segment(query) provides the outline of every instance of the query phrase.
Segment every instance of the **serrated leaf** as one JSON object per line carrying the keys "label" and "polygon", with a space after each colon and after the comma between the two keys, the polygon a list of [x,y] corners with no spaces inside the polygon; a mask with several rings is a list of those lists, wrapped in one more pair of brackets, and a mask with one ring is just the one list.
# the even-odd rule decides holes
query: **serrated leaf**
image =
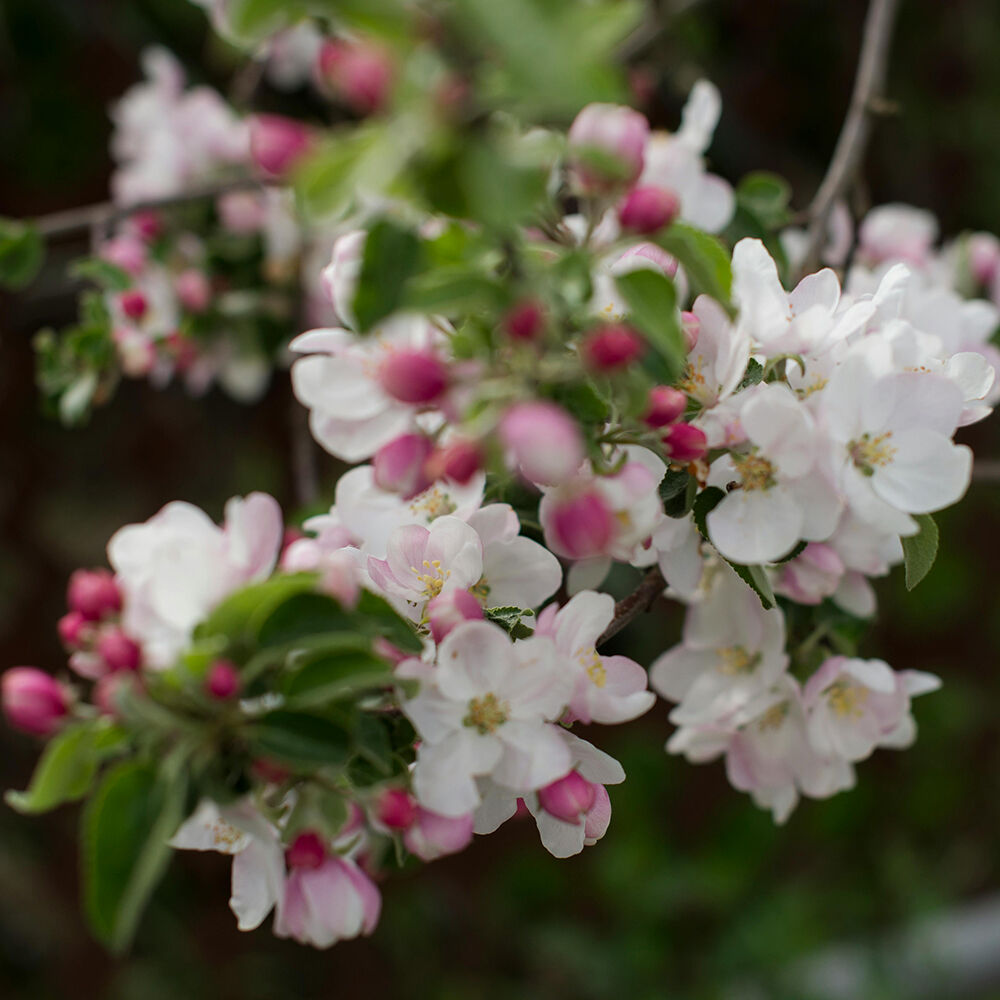
{"label": "serrated leaf", "polygon": [[763,380],[765,370],[763,365],[751,357],[745,373],[735,391],[740,391],[758,384]]}
{"label": "serrated leaf", "polygon": [[905,573],[905,583],[907,590],[912,590],[921,582],[933,566],[939,546],[939,533],[936,523],[930,514],[913,515],[920,529],[916,535],[902,538]]}
{"label": "serrated leaf", "polygon": [[615,283],[629,308],[629,315],[635,326],[643,332],[663,363],[663,379],[668,382],[674,382],[683,371],[686,357],[686,348],[677,307],[676,291],[671,280],[658,271],[643,268],[616,276]]}

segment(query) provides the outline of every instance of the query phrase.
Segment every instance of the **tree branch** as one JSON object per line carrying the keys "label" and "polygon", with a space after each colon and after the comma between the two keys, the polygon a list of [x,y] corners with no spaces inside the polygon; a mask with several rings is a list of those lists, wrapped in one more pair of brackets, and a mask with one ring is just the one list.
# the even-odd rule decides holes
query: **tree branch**
{"label": "tree branch", "polygon": [[835,202],[843,196],[857,173],[868,145],[873,115],[886,106],[883,92],[886,80],[891,37],[900,0],[870,0],[864,26],[859,62],[850,104],[827,172],[809,207],[810,222],[806,252],[803,259],[803,273],[808,273],[817,267],[822,246],[826,239],[828,221]]}
{"label": "tree branch", "polygon": [[650,608],[666,587],[666,583],[658,567],[649,570],[635,590],[616,604],[613,620],[597,641],[598,646],[602,645]]}
{"label": "tree branch", "polygon": [[216,197],[234,191],[260,189],[267,183],[258,177],[241,177],[161,198],[144,200],[124,206],[118,206],[110,202],[96,204],[54,213],[34,219],[34,224],[44,238],[56,239],[100,228],[109,228],[124,219],[139,212],[168,208]]}

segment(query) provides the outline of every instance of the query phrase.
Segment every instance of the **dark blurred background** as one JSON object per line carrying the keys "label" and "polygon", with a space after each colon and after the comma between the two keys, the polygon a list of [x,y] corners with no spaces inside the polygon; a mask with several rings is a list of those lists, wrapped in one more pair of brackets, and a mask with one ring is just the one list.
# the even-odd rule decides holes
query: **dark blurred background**
{"label": "dark blurred background", "polygon": [[[0,998],[310,1000],[330,997],[477,998],[791,998],[1000,997],[1000,680],[1000,618],[995,576],[1000,554],[1000,482],[979,480],[959,508],[941,517],[943,551],[929,579],[907,595],[899,572],[881,583],[882,620],[865,648],[894,665],[938,672],[945,688],[916,704],[921,739],[906,753],[883,751],[859,768],[859,787],[828,802],[804,802],[783,829],[727,785],[720,765],[693,767],[661,751],[669,729],[663,704],[637,723],[601,732],[602,745],[623,760],[630,779],[613,791],[614,819],[606,840],[574,860],[556,862],[541,849],[532,823],[513,823],[459,856],[405,874],[384,885],[384,916],[375,937],[319,953],[274,939],[266,929],[242,936],[227,908],[229,861],[218,856],[178,856],[128,958],[113,961],[87,936],[77,904],[76,809],[29,821],[0,806]],[[121,524],[147,518],[169,499],[186,498],[218,515],[227,496],[262,488],[292,507],[287,455],[290,394],[282,377],[259,407],[244,408],[214,393],[202,400],[131,384],[83,430],[65,430],[41,418],[33,386],[31,335],[39,326],[70,321],[74,300],[59,272],[82,245],[56,246],[50,265],[31,291],[0,299],[0,667],[28,663],[55,670],[65,662],[54,633],[68,573],[77,566],[102,564],[105,539]],[[29,216],[104,199],[109,167],[107,105],[139,76],[138,53],[151,42],[172,48],[198,77],[224,86],[226,65],[197,8],[183,0],[0,0],[0,215]],[[715,170],[734,181],[750,169],[769,168],[792,179],[798,207],[811,197],[835,140],[850,89],[865,3],[860,0],[677,0],[672,28],[650,57],[663,77],[652,115],[673,126],[687,86],[703,72],[723,91],[724,114],[712,152]],[[1000,232],[1000,5],[994,0],[904,0],[889,81],[899,113],[879,124],[865,174],[871,202],[908,201],[934,209],[948,234],[967,227]],[[633,628],[620,647],[645,661],[676,639],[677,612],[657,612]],[[0,727],[0,786],[24,787],[37,752],[34,743]],[[994,420],[963,435],[983,459],[1000,459],[1000,433]]]}

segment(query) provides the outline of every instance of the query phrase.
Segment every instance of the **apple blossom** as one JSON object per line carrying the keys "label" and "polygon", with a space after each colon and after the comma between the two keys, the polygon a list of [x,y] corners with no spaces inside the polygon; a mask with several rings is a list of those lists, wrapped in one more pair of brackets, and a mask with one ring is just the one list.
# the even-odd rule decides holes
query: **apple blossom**
{"label": "apple blossom", "polygon": [[45,672],[32,667],[15,667],[4,672],[0,678],[0,699],[5,716],[13,727],[37,736],[48,736],[61,727],[69,711],[72,699],[69,690]]}

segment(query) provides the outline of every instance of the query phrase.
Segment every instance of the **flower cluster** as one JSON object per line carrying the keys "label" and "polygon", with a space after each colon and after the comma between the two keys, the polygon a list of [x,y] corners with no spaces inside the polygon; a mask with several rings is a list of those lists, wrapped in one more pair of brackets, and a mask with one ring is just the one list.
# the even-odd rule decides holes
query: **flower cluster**
{"label": "flower cluster", "polygon": [[[368,38],[375,15],[355,25],[281,22],[285,5],[258,4],[265,29],[258,55],[279,86],[310,87],[353,121],[324,141],[319,127],[263,114],[248,121],[204,88],[185,91],[175,65],[161,53],[150,60],[150,77],[117,110],[120,197],[135,200],[186,191],[252,169],[295,192],[312,217],[305,237],[288,206],[290,190],[258,183],[210,195],[208,228],[251,239],[266,271],[298,270],[306,308],[286,315],[293,390],[319,447],[351,466],[337,481],[328,511],[285,533],[285,522],[273,498],[260,494],[230,501],[221,526],[185,502],[122,529],[109,542],[111,569],[79,572],[70,584],[69,614],[60,622],[72,682],[16,667],[3,680],[4,711],[15,726],[53,740],[28,791],[10,800],[28,813],[89,793],[89,782],[104,769],[85,818],[89,848],[97,856],[125,844],[151,869],[168,848],[215,850],[233,857],[231,906],[245,930],[274,913],[274,933],[321,947],[371,931],[380,917],[378,880],[410,855],[429,862],[529,814],[554,856],[571,856],[596,843],[610,826],[610,787],[626,776],[614,759],[574,727],[630,723],[652,707],[656,693],[672,703],[667,750],[697,763],[724,758],[729,781],[783,823],[801,797],[826,798],[855,784],[855,766],[879,748],[905,748],[916,737],[911,699],[938,686],[938,678],[861,655],[864,626],[877,610],[872,581],[904,562],[909,584],[930,569],[938,538],[932,515],[964,495],[971,476],[972,452],[955,437],[996,401],[993,292],[1000,253],[982,236],[935,251],[936,227],[922,214],[890,206],[873,212],[859,227],[856,249],[847,209],[834,211],[827,268],[792,279],[803,235],[788,228],[787,186],[762,173],[733,186],[708,169],[722,102],[710,82],[696,83],[675,131],[661,131],[600,83],[609,54],[575,53],[533,80],[518,45],[471,9],[455,21],[414,29],[414,46],[394,48],[397,27]],[[220,331],[239,310],[190,223],[130,212],[98,250],[112,285],[93,309],[95,326],[107,321],[120,365],[129,373],[239,381],[216,340],[196,347],[197,329]],[[604,643],[645,607],[684,604],[684,630],[677,645],[663,614],[654,619],[662,653],[645,667],[624,655],[609,655]],[[572,24],[539,2],[552,34],[608,38],[594,27],[609,9],[601,2],[574,7]],[[126,944],[139,909],[93,906],[96,929],[113,945]],[[100,805],[113,795],[140,797],[150,830],[126,830]],[[254,20],[238,2],[203,2],[226,35],[240,39]],[[468,49],[460,68],[451,64],[450,30]],[[88,778],[53,778],[67,758]],[[596,79],[581,111],[579,80]]]}

